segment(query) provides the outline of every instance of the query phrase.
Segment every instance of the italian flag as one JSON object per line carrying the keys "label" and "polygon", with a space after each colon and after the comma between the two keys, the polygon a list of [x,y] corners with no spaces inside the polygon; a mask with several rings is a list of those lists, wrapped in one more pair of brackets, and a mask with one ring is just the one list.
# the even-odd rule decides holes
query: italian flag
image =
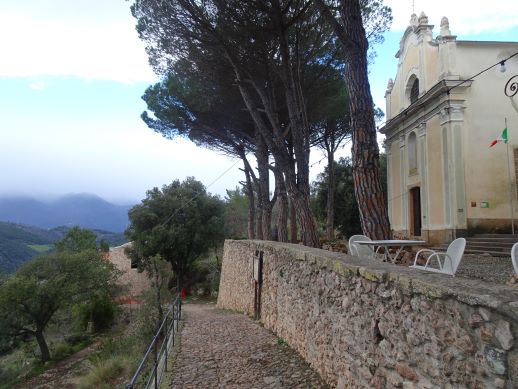
{"label": "italian flag", "polygon": [[501,135],[496,139],[492,140],[492,141],[489,147],[491,147],[495,145],[499,142],[502,142],[507,143],[508,140],[507,127],[505,127]]}

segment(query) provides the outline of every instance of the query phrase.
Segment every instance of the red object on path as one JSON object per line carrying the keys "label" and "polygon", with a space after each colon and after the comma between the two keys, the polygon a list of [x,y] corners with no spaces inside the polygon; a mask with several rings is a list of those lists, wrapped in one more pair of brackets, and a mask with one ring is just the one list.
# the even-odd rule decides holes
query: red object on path
{"label": "red object on path", "polygon": [[187,295],[186,289],[182,287],[180,291],[180,295],[181,299],[185,299]]}

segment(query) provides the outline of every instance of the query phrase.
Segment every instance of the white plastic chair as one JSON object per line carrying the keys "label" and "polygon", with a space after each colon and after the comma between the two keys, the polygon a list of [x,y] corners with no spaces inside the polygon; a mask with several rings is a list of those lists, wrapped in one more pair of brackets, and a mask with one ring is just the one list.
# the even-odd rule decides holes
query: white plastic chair
{"label": "white plastic chair", "polygon": [[[423,249],[418,251],[415,256],[414,265],[410,266],[410,267],[428,271],[451,275],[454,276],[462,258],[466,244],[466,240],[463,238],[456,238],[448,247],[446,253],[442,252],[438,252],[428,249]],[[425,266],[417,265],[417,260],[420,254],[426,252],[431,253],[427,256]],[[432,267],[433,258],[437,260],[437,267]]]}
{"label": "white plastic chair", "polygon": [[349,238],[349,244],[348,242],[349,250],[349,254],[355,256],[361,257],[365,257],[374,258],[374,252],[372,247],[367,245],[361,245],[355,244],[355,242],[362,241],[371,241],[370,238],[364,235],[354,235]]}
{"label": "white plastic chair", "polygon": [[516,274],[518,277],[518,242],[512,246],[511,253],[512,263]]}

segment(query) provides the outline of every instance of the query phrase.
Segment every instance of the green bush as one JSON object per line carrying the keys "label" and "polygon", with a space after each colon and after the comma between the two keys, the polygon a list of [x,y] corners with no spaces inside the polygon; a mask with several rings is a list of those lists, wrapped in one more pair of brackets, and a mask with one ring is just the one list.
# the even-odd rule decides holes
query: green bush
{"label": "green bush", "polygon": [[72,345],[65,343],[59,343],[54,346],[52,354],[52,359],[57,362],[62,360],[68,356],[74,353],[74,348]]}
{"label": "green bush", "polygon": [[91,344],[91,337],[86,334],[76,334],[66,337],[64,342],[57,343],[53,348],[52,353],[52,358],[54,362],[60,361],[73,354],[81,350]]}
{"label": "green bush", "polygon": [[84,330],[87,326],[88,322],[93,321],[94,325],[95,331],[101,331],[107,329],[114,323],[118,310],[117,306],[108,296],[103,296],[95,299],[90,304],[82,305],[79,309],[79,314],[81,325]]}
{"label": "green bush", "polygon": [[3,328],[0,328],[0,356],[1,356],[10,352],[18,346],[20,342],[19,339],[2,335]]}
{"label": "green bush", "polygon": [[154,303],[152,294],[143,297],[145,303],[140,305],[136,311],[132,314],[132,318],[128,326],[123,328],[121,332],[108,338],[102,340],[102,342],[95,352],[90,355],[89,359],[92,364],[87,374],[81,377],[78,387],[83,388],[110,388],[115,387],[122,381],[129,381],[144,354],[156,331],[157,319],[156,307]]}
{"label": "green bush", "polygon": [[19,360],[9,363],[3,364],[0,368],[0,389],[4,389],[11,388],[17,381],[18,376],[20,375],[23,370],[23,362]]}
{"label": "green bush", "polygon": [[65,337],[65,342],[70,345],[73,346],[79,345],[83,345],[85,346],[90,344],[91,342],[91,336],[87,334],[81,333],[77,333],[79,334],[74,334]]}

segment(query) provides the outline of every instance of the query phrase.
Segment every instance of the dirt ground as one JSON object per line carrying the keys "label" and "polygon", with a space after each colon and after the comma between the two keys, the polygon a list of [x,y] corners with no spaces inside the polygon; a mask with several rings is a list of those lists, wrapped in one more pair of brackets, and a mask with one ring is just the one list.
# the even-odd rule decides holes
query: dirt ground
{"label": "dirt ground", "polygon": [[98,347],[98,343],[93,343],[93,344],[68,357],[56,364],[53,368],[46,371],[41,374],[13,387],[16,389],[49,389],[53,388],[68,389],[77,388],[80,376],[87,372],[91,365],[91,364],[88,358],[96,349]]}

